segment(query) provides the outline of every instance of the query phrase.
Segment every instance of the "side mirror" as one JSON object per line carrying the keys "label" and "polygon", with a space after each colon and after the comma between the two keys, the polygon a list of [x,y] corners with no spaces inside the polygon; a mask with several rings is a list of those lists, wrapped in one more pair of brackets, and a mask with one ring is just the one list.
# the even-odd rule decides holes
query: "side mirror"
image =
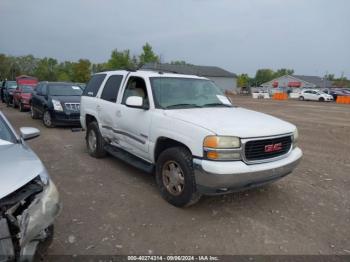
{"label": "side mirror", "polygon": [[29,140],[39,136],[40,135],[40,131],[36,128],[28,127],[21,127],[20,130],[20,135],[23,140]]}
{"label": "side mirror", "polygon": [[143,108],[143,98],[139,96],[131,96],[126,99],[126,105],[130,107],[137,108]]}

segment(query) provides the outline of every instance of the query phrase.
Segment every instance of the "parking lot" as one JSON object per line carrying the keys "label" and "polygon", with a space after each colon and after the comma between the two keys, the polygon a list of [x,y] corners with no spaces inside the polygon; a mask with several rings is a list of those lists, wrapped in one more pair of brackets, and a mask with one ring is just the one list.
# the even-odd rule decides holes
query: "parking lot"
{"label": "parking lot", "polygon": [[49,250],[50,254],[228,254],[350,254],[350,106],[332,103],[293,101],[258,100],[245,97],[232,97],[236,105],[267,113],[289,121],[298,126],[300,136],[299,143],[304,153],[303,160],[293,174],[269,186],[240,193],[213,197],[205,197],[196,205],[185,209],[175,208],[162,199],[157,190],[153,177],[135,169],[114,158],[94,159],[87,154],[83,132],[72,132],[70,128],[45,128],[40,120],[31,120],[29,113],[21,113],[0,103],[0,108],[16,128],[23,126],[32,126],[41,129],[41,137],[28,142],[43,161],[59,190],[63,204],[63,210],[56,222],[54,243]]}

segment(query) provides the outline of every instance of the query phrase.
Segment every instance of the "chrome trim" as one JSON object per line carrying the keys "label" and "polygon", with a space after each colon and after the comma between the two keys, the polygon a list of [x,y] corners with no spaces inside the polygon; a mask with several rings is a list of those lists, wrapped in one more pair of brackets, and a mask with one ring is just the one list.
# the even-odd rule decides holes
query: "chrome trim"
{"label": "chrome trim", "polygon": [[[244,138],[246,139],[241,138],[242,148],[242,154],[241,152],[242,160],[247,164],[255,164],[271,162],[285,158],[290,154],[293,149],[294,140],[293,135],[293,133],[289,133],[287,134],[272,136],[263,137],[253,138]],[[251,161],[247,160],[245,153],[245,147],[247,142],[252,141],[256,141],[270,139],[280,138],[284,137],[288,137],[290,136],[291,138],[291,145],[287,153],[284,154],[276,157],[259,160],[255,160]]]}
{"label": "chrome trim", "polygon": [[66,102],[68,103],[64,103],[65,108],[70,111],[76,111],[76,112],[80,111],[80,103],[74,103]]}

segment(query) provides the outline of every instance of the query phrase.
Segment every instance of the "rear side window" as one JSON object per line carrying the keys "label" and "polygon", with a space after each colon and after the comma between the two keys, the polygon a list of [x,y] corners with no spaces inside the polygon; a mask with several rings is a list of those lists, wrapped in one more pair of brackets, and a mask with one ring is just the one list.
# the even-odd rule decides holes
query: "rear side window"
{"label": "rear side window", "polygon": [[122,75],[114,75],[110,77],[109,77],[105,85],[101,95],[101,99],[111,102],[116,102],[118,93],[123,77]]}
{"label": "rear side window", "polygon": [[96,96],[99,89],[101,85],[101,84],[105,78],[106,74],[97,74],[92,77],[88,83],[83,93],[83,96],[90,96],[94,97]]}

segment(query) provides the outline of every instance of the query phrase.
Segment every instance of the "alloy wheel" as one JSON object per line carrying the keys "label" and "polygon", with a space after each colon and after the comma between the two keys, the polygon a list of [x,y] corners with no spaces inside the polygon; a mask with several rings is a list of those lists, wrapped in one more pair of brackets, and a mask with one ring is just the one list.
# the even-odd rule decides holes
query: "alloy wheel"
{"label": "alloy wheel", "polygon": [[95,152],[97,145],[97,139],[96,134],[94,130],[90,130],[89,134],[88,135],[88,142],[89,148],[91,152]]}
{"label": "alloy wheel", "polygon": [[180,166],[177,162],[173,161],[169,161],[165,163],[164,164],[162,170],[162,177],[163,183],[168,192],[173,195],[176,196],[180,195],[183,192],[185,184],[185,180],[184,173]]}

